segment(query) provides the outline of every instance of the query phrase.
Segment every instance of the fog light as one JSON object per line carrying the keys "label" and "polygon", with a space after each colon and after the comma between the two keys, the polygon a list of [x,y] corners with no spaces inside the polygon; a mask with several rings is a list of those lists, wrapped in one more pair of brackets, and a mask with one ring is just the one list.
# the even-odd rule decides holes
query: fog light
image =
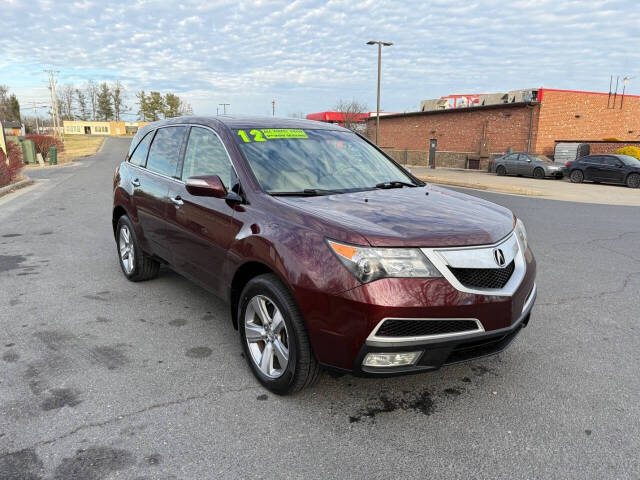
{"label": "fog light", "polygon": [[386,353],[368,353],[363,362],[363,366],[376,367],[392,367],[408,365],[415,363],[422,352],[416,352]]}

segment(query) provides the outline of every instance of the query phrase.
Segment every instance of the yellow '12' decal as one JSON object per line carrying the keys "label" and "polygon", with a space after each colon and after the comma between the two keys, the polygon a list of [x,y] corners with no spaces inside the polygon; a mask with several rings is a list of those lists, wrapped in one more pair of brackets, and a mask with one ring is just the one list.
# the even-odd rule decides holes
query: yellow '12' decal
{"label": "yellow '12' decal", "polygon": [[263,142],[268,140],[281,139],[307,139],[308,137],[305,131],[301,129],[260,129],[262,130],[253,129],[248,134],[243,130],[238,130],[237,134],[240,136],[245,143],[256,142]]}

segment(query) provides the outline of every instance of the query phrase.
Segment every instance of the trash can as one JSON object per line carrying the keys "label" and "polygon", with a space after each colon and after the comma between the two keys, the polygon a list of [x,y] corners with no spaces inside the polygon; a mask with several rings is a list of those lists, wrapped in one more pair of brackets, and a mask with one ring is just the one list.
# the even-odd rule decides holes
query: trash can
{"label": "trash can", "polygon": [[49,160],[49,164],[52,165],[57,165],[57,148],[52,146],[50,147],[49,148],[49,155],[48,153]]}
{"label": "trash can", "polygon": [[35,144],[33,140],[25,139],[21,141],[21,145],[23,154],[23,162],[27,164],[33,164],[37,163],[36,152]]}

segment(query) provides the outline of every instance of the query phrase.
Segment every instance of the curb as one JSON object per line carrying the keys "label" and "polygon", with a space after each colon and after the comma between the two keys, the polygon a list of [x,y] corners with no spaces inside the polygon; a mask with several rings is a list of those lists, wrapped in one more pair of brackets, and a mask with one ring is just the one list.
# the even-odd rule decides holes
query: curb
{"label": "curb", "polygon": [[20,181],[1,188],[0,189],[0,196],[2,196],[13,191],[14,190],[25,187],[34,183],[33,180],[28,177],[26,177],[26,178]]}
{"label": "curb", "polygon": [[515,194],[529,196],[545,196],[542,192],[536,190],[532,190],[519,187],[488,184],[461,181],[426,175],[421,175],[417,177],[425,181],[435,184],[453,186],[503,193]]}

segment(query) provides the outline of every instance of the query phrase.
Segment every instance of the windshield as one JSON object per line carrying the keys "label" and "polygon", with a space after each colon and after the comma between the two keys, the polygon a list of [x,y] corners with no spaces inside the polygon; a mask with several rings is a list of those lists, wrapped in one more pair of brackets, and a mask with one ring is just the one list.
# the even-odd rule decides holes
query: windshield
{"label": "windshield", "polygon": [[236,140],[250,167],[263,189],[268,193],[312,193],[316,191],[329,191],[333,193],[371,189],[383,182],[402,182],[414,184],[415,182],[372,146],[352,132],[309,129],[253,129],[235,131]]}
{"label": "windshield", "polygon": [[617,155],[617,156],[625,165],[630,166],[640,167],[640,161],[634,157],[627,155]]}

